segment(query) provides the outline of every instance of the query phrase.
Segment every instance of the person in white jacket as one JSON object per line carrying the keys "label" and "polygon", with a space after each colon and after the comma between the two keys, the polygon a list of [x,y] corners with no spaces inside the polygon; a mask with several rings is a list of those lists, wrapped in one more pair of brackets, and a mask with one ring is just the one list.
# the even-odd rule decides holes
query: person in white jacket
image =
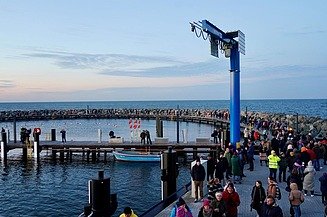
{"label": "person in white jacket", "polygon": [[309,161],[307,166],[304,171],[303,188],[305,196],[307,196],[308,192],[310,192],[312,198],[314,195],[314,177],[316,173],[316,171],[313,166],[312,163],[312,161]]}

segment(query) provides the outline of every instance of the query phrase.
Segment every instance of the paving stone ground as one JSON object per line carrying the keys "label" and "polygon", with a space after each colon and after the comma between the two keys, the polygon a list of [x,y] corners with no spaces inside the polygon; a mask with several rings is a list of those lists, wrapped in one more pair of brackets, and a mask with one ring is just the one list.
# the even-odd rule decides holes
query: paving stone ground
{"label": "paving stone ground", "polygon": [[[267,188],[267,177],[269,176],[269,172],[268,167],[264,166],[260,166],[259,157],[255,155],[255,166],[254,171],[245,170],[249,167],[245,165],[244,173],[247,177],[243,178],[242,184],[235,184],[236,189],[240,196],[241,202],[240,206],[238,208],[238,217],[256,217],[256,210],[250,211],[251,192],[256,180],[261,180],[265,189]],[[324,206],[321,201],[320,183],[318,179],[325,172],[327,172],[327,165],[323,165],[323,169],[317,172],[315,176],[315,197],[305,196],[305,202],[301,205],[302,217],[324,217]],[[282,194],[282,198],[277,202],[282,209],[285,217],[290,217],[289,210],[290,207],[288,197],[288,193],[289,192],[285,191],[286,183],[282,182],[283,183],[278,183]],[[189,192],[183,196],[184,199],[191,209],[194,217],[198,216],[198,212],[202,204],[201,202],[193,203],[194,199],[190,197],[190,192]],[[169,215],[173,205],[172,204],[155,217],[169,217]]]}

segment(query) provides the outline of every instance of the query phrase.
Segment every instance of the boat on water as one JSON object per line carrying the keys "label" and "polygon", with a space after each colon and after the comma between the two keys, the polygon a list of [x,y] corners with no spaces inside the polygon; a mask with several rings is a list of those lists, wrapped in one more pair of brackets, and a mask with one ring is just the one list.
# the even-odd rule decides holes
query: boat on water
{"label": "boat on water", "polygon": [[158,152],[158,154],[146,152],[130,151],[112,151],[113,154],[116,159],[117,160],[121,161],[138,162],[160,162],[161,158],[161,156]]}

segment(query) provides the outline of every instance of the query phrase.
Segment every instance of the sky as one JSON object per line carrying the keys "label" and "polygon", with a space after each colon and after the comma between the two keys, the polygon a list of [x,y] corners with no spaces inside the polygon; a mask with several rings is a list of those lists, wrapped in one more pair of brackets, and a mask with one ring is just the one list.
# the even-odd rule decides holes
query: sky
{"label": "sky", "polygon": [[245,35],[245,55],[241,55],[241,99],[327,99],[327,14],[327,0],[305,1],[270,1],[254,0],[250,1],[174,0],[157,1],[149,0],[70,0],[25,0],[0,0],[0,102],[107,101],[178,100],[224,100],[230,98],[230,59],[221,54],[218,59],[210,55],[210,42],[196,36],[191,30],[189,22],[197,22],[206,19],[225,32],[241,30]]}

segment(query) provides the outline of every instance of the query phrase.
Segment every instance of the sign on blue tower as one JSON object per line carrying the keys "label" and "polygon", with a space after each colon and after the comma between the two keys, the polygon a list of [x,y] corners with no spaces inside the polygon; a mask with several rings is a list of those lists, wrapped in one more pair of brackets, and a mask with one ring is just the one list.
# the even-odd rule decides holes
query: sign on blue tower
{"label": "sign on blue tower", "polygon": [[211,48],[211,55],[219,58],[219,49],[224,53],[226,58],[230,58],[230,121],[230,140],[231,144],[235,147],[240,141],[240,53],[245,54],[245,35],[240,30],[231,32],[224,32],[208,21],[207,20],[203,20],[199,22],[191,22],[191,31],[195,33],[197,37],[202,37],[204,40],[209,39]]}

